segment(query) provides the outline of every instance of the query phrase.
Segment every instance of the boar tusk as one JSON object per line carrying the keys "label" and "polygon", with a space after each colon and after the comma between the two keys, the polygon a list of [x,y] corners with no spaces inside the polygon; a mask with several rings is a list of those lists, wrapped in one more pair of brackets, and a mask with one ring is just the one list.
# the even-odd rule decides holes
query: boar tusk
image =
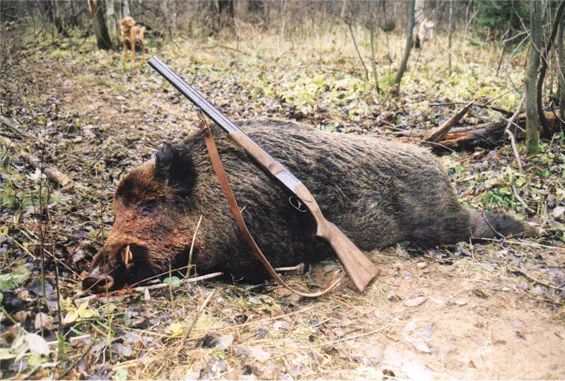
{"label": "boar tusk", "polygon": [[130,245],[127,245],[124,250],[123,257],[124,264],[126,268],[129,267],[130,261],[132,261],[133,257],[133,255],[130,248]]}

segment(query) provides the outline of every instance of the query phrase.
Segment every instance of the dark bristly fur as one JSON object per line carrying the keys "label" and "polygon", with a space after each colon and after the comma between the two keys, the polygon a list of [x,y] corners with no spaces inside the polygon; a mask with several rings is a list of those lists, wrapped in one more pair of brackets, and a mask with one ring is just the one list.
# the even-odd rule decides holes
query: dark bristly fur
{"label": "dark bristly fur", "polygon": [[[376,138],[323,132],[310,127],[280,122],[262,121],[248,124],[243,128],[259,145],[289,168],[314,194],[325,216],[339,227],[363,250],[381,248],[405,241],[424,247],[467,240],[472,237],[495,237],[499,235],[518,234],[524,230],[523,224],[509,217],[470,211],[460,206],[447,176],[434,156],[424,149],[416,146]],[[114,278],[116,287],[159,272],[167,272],[170,266],[187,265],[187,254],[199,215],[204,216],[196,238],[193,263],[199,273],[220,270],[251,281],[263,279],[266,275],[241,237],[215,176],[201,136],[195,136],[181,145],[165,145],[156,155],[156,159],[133,170],[120,182],[115,199],[116,220],[108,240],[93,263]],[[317,261],[331,254],[328,245],[315,239],[311,216],[293,208],[289,202],[290,194],[256,166],[243,150],[227,139],[222,131],[216,130],[214,134],[230,182],[248,225],[259,245],[275,267],[293,265],[303,261]],[[121,261],[121,249],[130,244],[134,263],[127,271]]]}

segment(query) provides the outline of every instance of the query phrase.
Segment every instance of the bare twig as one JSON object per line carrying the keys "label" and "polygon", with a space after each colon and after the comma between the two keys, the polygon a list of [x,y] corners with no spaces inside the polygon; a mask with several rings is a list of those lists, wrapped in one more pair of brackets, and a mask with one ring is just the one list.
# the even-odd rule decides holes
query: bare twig
{"label": "bare twig", "polygon": [[89,353],[93,346],[93,344],[90,344],[81,356],[74,362],[61,374],[56,378],[60,379],[64,379],[66,375],[80,363],[86,356]]}
{"label": "bare twig", "polygon": [[510,131],[510,127],[514,124],[514,120],[516,119],[519,114],[525,99],[525,95],[522,97],[520,102],[511,118],[508,121],[508,123],[505,129],[505,133],[509,138],[511,142],[512,149],[518,165],[519,170],[522,174],[523,168],[522,164],[516,144],[514,134]]}
{"label": "bare twig", "polygon": [[528,32],[526,31],[524,31],[517,34],[502,41],[502,43],[506,43],[511,41],[517,38],[521,37],[525,35],[527,35]]}
{"label": "bare twig", "polygon": [[[371,55],[371,60],[373,75],[375,83],[375,89],[377,93],[381,93],[381,90],[379,86],[375,55],[375,27],[374,12],[370,9],[371,20],[369,23],[370,27],[369,28],[370,37]],[[371,1],[367,4],[371,7]]]}
{"label": "bare twig", "polygon": [[196,236],[200,226],[202,219],[202,215],[200,215],[195,231],[193,235],[190,249],[187,269],[186,278],[190,277],[190,273],[192,266],[192,261],[194,246],[195,246]]}
{"label": "bare twig", "polygon": [[305,264],[301,263],[295,266],[283,267],[281,267],[275,268],[275,271],[280,272],[292,272],[297,271],[295,272],[300,272],[304,270],[304,265]]}
{"label": "bare twig", "polygon": [[[159,284],[148,286],[144,286],[121,290],[119,290],[107,293],[90,295],[82,298],[75,299],[74,301],[75,305],[79,305],[89,301],[97,299],[101,297],[122,296],[129,296],[135,293],[139,293],[144,294],[149,290],[155,290],[169,287],[169,284],[165,283],[159,283]],[[222,271],[191,278],[187,278],[182,281],[183,282],[193,283],[201,281],[215,278],[223,276],[224,274]]]}
{"label": "bare twig", "polygon": [[[474,102],[473,107],[476,107],[488,109],[510,116],[512,115],[512,112],[499,107],[490,105],[487,103],[481,104],[483,103],[478,103]],[[429,106],[446,106],[463,104],[467,104],[468,102],[461,101],[459,102],[448,102],[434,103],[430,103]],[[488,100],[489,103],[493,101],[494,100]],[[507,91],[502,95],[504,95],[509,92]]]}
{"label": "bare twig", "polygon": [[515,186],[514,181],[512,181],[512,188],[514,195],[516,198],[524,208],[524,209],[529,211],[530,212],[534,212],[527,204],[519,194]]}
{"label": "bare twig", "polygon": [[[519,245],[540,248],[544,248],[551,249],[555,251],[555,253],[565,254],[565,248],[557,246],[546,245],[537,243],[536,242],[520,241],[512,240],[508,239],[504,239],[504,243],[509,244]],[[495,242],[499,242],[503,241],[501,239],[491,238],[481,238],[481,240],[491,241]]]}
{"label": "bare twig", "polygon": [[13,121],[9,119],[4,116],[0,115],[0,123],[6,127],[16,135],[21,138],[24,137],[29,137],[29,135],[21,130],[17,124]]}
{"label": "bare twig", "polygon": [[357,44],[352,26],[351,21],[347,20],[346,22],[348,26],[351,36],[355,49],[363,67],[364,68],[366,81],[370,80],[369,79],[369,73],[364,61],[360,52]]}
{"label": "bare twig", "polygon": [[531,280],[544,286],[560,291],[565,291],[565,288],[560,287],[549,284],[534,277],[530,275],[524,271],[517,268],[513,268],[515,269],[510,269],[511,272],[514,272],[522,274],[522,275]]}
{"label": "bare twig", "polygon": [[183,336],[181,340],[181,345],[179,345],[179,352],[183,347],[183,345],[182,345],[189,336],[193,329],[200,316],[214,295],[217,289],[213,289],[209,294],[204,301],[200,306],[197,311],[191,323],[191,324]]}

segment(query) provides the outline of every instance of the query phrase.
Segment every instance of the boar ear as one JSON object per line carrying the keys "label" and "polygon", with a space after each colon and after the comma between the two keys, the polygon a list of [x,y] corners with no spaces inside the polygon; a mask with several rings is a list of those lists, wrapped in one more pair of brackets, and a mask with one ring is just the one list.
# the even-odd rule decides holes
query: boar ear
{"label": "boar ear", "polygon": [[188,152],[167,143],[164,143],[160,149],[156,152],[155,161],[155,178],[159,181],[163,183],[180,189],[186,191],[190,189],[194,183],[196,176],[193,166],[193,164]]}

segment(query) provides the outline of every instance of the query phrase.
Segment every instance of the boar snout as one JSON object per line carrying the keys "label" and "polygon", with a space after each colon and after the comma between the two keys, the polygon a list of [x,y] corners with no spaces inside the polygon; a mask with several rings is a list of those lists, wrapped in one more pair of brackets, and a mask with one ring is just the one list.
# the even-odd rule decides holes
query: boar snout
{"label": "boar snout", "polygon": [[109,291],[114,285],[114,280],[112,276],[108,274],[102,274],[99,267],[94,268],[82,282],[83,289],[91,291],[97,293],[101,293]]}
{"label": "boar snout", "polygon": [[[83,289],[97,293],[105,292],[123,287],[124,285],[139,282],[148,277],[149,275],[146,263],[148,252],[147,246],[135,240],[126,240],[118,242],[110,238],[94,257],[90,266],[90,270],[82,282]],[[133,241],[137,243],[130,243]]]}

